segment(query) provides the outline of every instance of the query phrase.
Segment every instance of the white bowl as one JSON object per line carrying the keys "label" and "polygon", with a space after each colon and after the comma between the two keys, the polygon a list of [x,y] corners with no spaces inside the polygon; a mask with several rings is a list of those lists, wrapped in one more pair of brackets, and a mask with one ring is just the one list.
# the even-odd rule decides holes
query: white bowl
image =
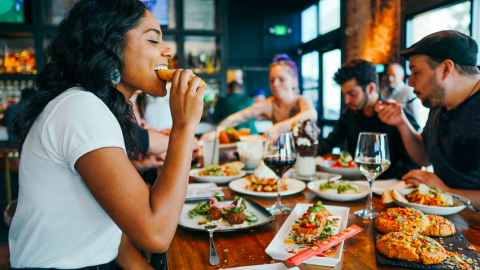
{"label": "white bowl", "polygon": [[194,169],[190,171],[190,176],[197,181],[201,182],[214,183],[222,184],[227,183],[235,179],[240,178],[246,175],[246,171],[240,171],[239,175],[231,176],[202,176],[198,175],[198,172],[203,170],[205,169]]}
{"label": "white bowl", "polygon": [[359,179],[362,175],[360,171],[357,167],[353,168],[340,168],[332,167],[332,165],[336,163],[336,160],[323,160],[316,164],[319,166],[320,170],[323,171],[331,173],[340,174],[344,179],[355,180]]}
{"label": "white bowl", "polygon": [[[426,214],[443,215],[449,215],[457,213],[462,211],[466,206],[458,202],[454,198],[454,206],[448,207],[431,206],[418,204],[407,202],[408,203],[398,201],[394,199],[394,202],[398,205],[402,207],[409,207],[417,209],[421,211]],[[413,188],[405,188],[396,190],[404,195],[409,194]],[[446,192],[447,195],[453,195],[458,197],[464,201],[470,203],[469,199],[462,196]]]}
{"label": "white bowl", "polygon": [[362,199],[369,195],[369,187],[365,186],[366,182],[362,183],[364,181],[358,181],[352,182],[346,181],[345,184],[354,184],[359,187],[360,193],[352,194],[333,194],[320,191],[319,187],[322,184],[328,182],[328,180],[322,180],[318,181],[314,181],[307,183],[307,187],[319,197],[325,199],[332,201],[341,201],[339,202],[352,201]]}

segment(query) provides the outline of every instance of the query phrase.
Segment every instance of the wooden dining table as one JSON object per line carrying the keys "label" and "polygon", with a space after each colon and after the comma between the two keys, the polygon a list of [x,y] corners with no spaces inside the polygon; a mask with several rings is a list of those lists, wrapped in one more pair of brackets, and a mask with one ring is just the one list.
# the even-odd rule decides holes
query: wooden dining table
{"label": "wooden dining table", "polygon": [[[209,237],[208,232],[198,232],[178,227],[173,240],[167,253],[168,269],[219,269],[275,263],[281,261],[272,259],[265,251],[289,215],[276,216],[275,222],[248,230],[232,232],[214,232],[214,239],[217,252],[220,258],[220,265],[216,266],[209,265]],[[372,220],[365,220],[354,215],[354,211],[366,208],[367,198],[349,202],[339,202],[323,200],[324,205],[346,206],[350,208],[348,226],[355,224],[364,229],[362,232],[346,240],[343,247],[341,260],[334,269],[408,269],[403,267],[397,267],[377,264],[375,257],[374,226]],[[456,214],[445,216],[453,222],[457,230],[480,252],[480,214],[467,209]],[[307,188],[298,194],[282,197],[282,203],[293,209],[297,203],[316,203],[320,198]],[[240,195],[254,201],[264,207],[271,206],[277,198],[265,198],[240,194],[230,190],[228,186],[224,186],[225,199],[233,199],[235,195]],[[378,212],[390,207],[395,207],[395,204],[383,204],[379,196],[374,195],[373,200],[374,210]],[[332,269],[332,267],[328,267],[309,264],[302,264],[298,266],[301,270],[310,269]],[[289,268],[295,267],[287,262],[282,262]]]}

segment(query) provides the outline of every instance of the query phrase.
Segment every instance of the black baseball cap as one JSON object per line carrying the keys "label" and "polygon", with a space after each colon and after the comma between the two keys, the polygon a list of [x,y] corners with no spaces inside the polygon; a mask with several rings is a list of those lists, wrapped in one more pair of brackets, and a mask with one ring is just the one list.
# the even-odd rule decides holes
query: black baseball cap
{"label": "black baseball cap", "polygon": [[440,31],[427,36],[422,39],[399,54],[407,60],[411,56],[420,54],[438,58],[442,60],[450,59],[455,63],[462,65],[472,66],[476,66],[477,60],[478,47],[476,41],[470,37],[457,31]]}

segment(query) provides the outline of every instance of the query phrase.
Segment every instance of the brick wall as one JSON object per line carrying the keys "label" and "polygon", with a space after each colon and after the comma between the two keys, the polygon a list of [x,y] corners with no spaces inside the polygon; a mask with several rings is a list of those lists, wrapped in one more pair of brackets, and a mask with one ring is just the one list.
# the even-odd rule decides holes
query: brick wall
{"label": "brick wall", "polygon": [[347,57],[347,61],[357,58],[362,58],[366,60],[374,62],[376,64],[385,64],[399,59],[398,53],[400,48],[400,18],[401,14],[400,5],[401,0],[347,0],[346,8],[347,12],[347,26],[345,30],[346,37]]}

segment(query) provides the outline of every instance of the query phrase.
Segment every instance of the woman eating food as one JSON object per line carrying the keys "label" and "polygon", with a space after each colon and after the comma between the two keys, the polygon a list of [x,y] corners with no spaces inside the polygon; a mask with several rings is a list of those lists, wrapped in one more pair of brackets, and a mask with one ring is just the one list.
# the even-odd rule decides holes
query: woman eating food
{"label": "woman eating food", "polygon": [[[235,127],[247,121],[261,116],[272,121],[274,125],[268,129],[264,134],[286,132],[290,131],[292,124],[297,121],[301,121],[309,119],[315,122],[317,119],[317,113],[311,101],[300,95],[295,94],[298,87],[298,70],[296,64],[286,55],[280,55],[275,57],[270,67],[270,87],[274,96],[262,102],[257,103],[224,119],[218,126],[217,131],[221,131],[229,127]],[[202,139],[210,139],[214,137],[215,131],[202,135]]]}
{"label": "woman eating food", "polygon": [[19,179],[20,185],[18,205],[9,233],[10,261],[13,269],[113,269],[116,261],[124,269],[152,269],[135,249],[134,245],[148,252],[159,253],[166,251],[174,235],[187,191],[188,179],[195,130],[202,113],[204,89],[199,78],[193,76],[192,70],[177,70],[173,73],[170,99],[173,121],[171,135],[177,139],[169,141],[168,156],[155,184],[149,189],[128,159],[143,153],[129,99],[138,88],[152,96],[166,96],[166,81],[159,79],[155,70],[167,64],[172,52],[162,40],[162,33],[157,20],[139,0],[80,0],[63,20],[48,49],[49,61],[37,78],[38,93],[24,108],[15,121],[14,130],[15,146],[20,152]]}

